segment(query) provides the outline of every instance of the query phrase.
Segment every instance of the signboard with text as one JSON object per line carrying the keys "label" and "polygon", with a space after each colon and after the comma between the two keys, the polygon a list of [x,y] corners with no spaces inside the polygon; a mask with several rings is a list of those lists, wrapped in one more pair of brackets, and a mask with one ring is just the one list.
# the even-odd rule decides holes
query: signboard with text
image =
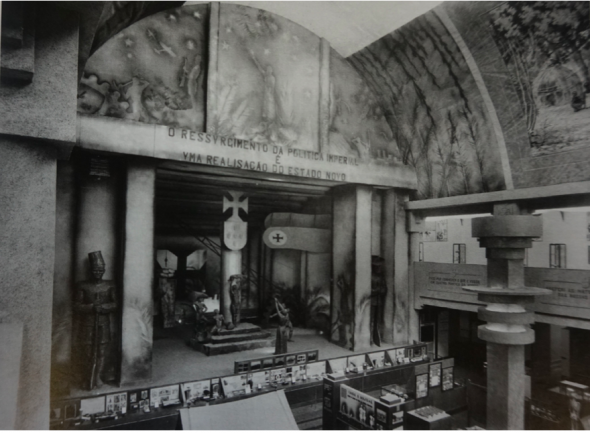
{"label": "signboard with text", "polygon": [[[537,297],[533,309],[536,314],[536,321],[590,329],[590,271],[584,270],[537,268],[525,267],[525,286],[552,289],[552,295]],[[476,312],[479,306],[484,306],[482,302],[478,301],[476,294],[467,292],[462,288],[470,286],[487,286],[486,265],[451,264],[427,262],[414,262],[415,307],[420,308],[425,305],[429,305]]]}
{"label": "signboard with text", "polygon": [[219,136],[190,130],[159,125],[153,125],[108,118],[79,115],[79,141],[81,148],[152,157],[160,159],[257,172],[269,175],[283,175],[311,179],[386,186],[413,189],[417,188],[416,170],[397,161],[389,159],[359,158],[297,148],[297,143],[290,147],[258,143],[250,140]]}

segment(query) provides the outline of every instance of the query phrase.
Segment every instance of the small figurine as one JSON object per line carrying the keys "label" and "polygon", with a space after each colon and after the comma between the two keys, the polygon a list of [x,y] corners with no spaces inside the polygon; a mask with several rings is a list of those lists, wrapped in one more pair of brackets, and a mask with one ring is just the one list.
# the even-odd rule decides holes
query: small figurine
{"label": "small figurine", "polygon": [[208,334],[208,326],[209,322],[205,315],[207,308],[203,301],[207,297],[207,293],[197,292],[192,291],[189,296],[192,302],[193,309],[195,310],[195,321],[194,336],[193,340],[197,343],[203,343],[208,342],[210,338]]}
{"label": "small figurine", "polygon": [[215,324],[211,331],[212,335],[218,335],[221,330],[223,329],[224,323],[224,316],[221,314],[219,314],[219,310],[215,308],[213,318],[215,322]]}

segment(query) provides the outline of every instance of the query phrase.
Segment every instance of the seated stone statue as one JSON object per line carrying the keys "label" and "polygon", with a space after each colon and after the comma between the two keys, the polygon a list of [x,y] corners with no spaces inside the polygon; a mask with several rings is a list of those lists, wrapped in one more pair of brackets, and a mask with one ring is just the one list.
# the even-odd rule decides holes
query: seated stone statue
{"label": "seated stone statue", "polygon": [[117,302],[116,287],[113,281],[102,280],[105,270],[105,263],[100,251],[89,253],[89,263],[93,278],[89,280],[81,281],[76,284],[75,302],[73,309],[77,316],[77,328],[78,336],[77,341],[82,367],[82,372],[86,386],[90,390],[101,385],[106,381],[114,380],[114,374],[107,375],[108,360],[112,358],[119,338],[116,327],[116,312],[118,307]]}

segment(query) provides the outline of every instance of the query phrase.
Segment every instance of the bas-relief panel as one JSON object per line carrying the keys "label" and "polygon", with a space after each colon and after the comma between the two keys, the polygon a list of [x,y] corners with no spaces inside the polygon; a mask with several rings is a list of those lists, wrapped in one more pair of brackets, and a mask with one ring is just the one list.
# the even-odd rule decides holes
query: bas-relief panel
{"label": "bas-relief panel", "polygon": [[382,106],[371,90],[355,69],[344,59],[331,49],[330,56],[330,69],[329,144],[328,153],[356,157],[362,160],[373,158],[376,162],[380,159],[388,161],[401,161],[399,149],[395,143],[391,129],[385,118]]}
{"label": "bas-relief panel", "polygon": [[384,37],[348,58],[380,98],[385,111],[385,117],[393,132],[393,138],[401,154],[401,161],[415,168],[418,175],[418,189],[416,198],[423,199],[493,191],[505,189],[505,184],[497,141],[480,93],[462,54],[451,35],[434,12],[429,12]]}
{"label": "bas-relief panel", "polygon": [[148,123],[188,128],[197,131],[204,131],[206,45],[205,28],[208,17],[207,5],[192,5],[159,13],[142,20],[118,33],[93,54],[88,61],[78,90],[78,113],[100,115]]}
{"label": "bas-relief panel", "polygon": [[258,143],[289,147],[295,145],[299,149],[318,151],[318,128],[320,83],[320,39],[305,29],[287,20],[264,11],[247,7],[222,3],[220,9],[218,48],[216,117],[211,119],[210,132],[220,135],[252,140]]}
{"label": "bas-relief panel", "polygon": [[588,63],[590,59],[590,11],[588,2],[454,2],[443,5],[469,49],[481,73],[498,117],[503,132],[515,187],[529,187],[578,181],[590,179],[588,164],[590,157],[590,112],[586,107],[586,96],[588,89]]}

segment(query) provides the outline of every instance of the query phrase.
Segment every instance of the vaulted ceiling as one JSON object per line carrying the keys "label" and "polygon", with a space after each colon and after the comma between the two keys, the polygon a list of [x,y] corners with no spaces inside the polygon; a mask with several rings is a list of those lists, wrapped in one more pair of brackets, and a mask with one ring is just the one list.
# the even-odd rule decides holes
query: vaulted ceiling
{"label": "vaulted ceiling", "polygon": [[[308,29],[317,35],[327,40],[334,49],[345,58],[387,34],[400,27],[438,5],[442,1],[231,1],[231,2],[269,11],[286,18]],[[189,1],[184,4],[206,3],[202,1]]]}

